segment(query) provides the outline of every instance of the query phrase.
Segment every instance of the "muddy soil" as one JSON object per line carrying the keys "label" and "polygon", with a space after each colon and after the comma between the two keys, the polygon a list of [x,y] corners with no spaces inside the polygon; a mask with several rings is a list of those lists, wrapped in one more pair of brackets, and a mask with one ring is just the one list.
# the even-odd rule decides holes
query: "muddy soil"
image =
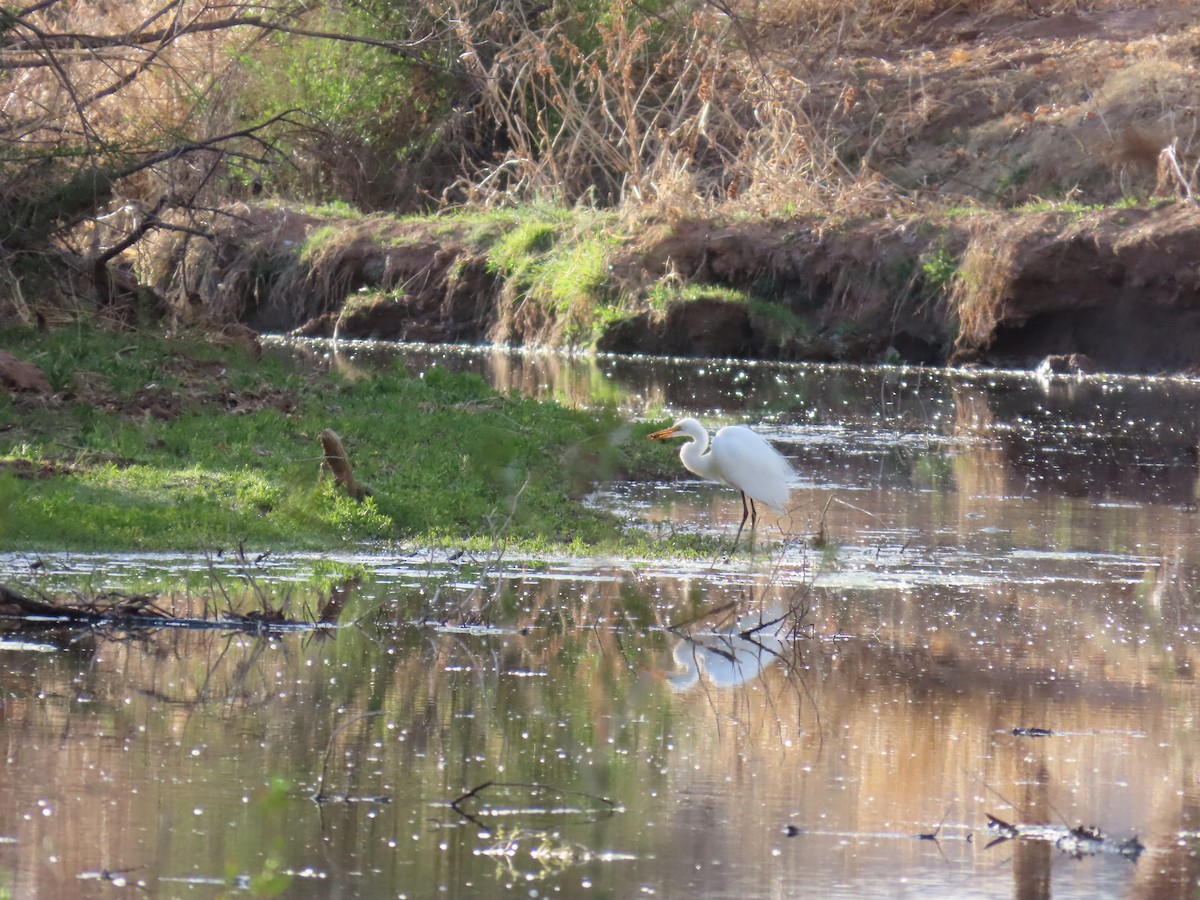
{"label": "muddy soil", "polygon": [[[832,232],[800,220],[731,224],[694,220],[645,235],[638,246],[611,260],[612,271],[628,282],[652,283],[670,272],[688,283],[757,291],[767,282],[774,302],[790,314],[788,329],[762,308],[702,294],[659,310],[636,311],[605,326],[595,345],[599,351],[847,362],[969,363],[1127,372],[1185,372],[1200,368],[1200,268],[1200,210],[1186,202],[1085,213],[982,212],[961,224],[932,229],[927,219],[870,220]],[[429,341],[534,343],[544,340],[545,317],[516,317],[502,307],[500,278],[489,271],[485,253],[459,235],[419,223],[376,219],[344,224],[355,236],[317,271],[279,247],[280,221],[300,230],[329,224],[282,208],[256,209],[250,234],[227,234],[212,271],[227,285],[243,283],[239,316],[254,329],[312,335]],[[933,284],[923,268],[937,253],[952,253],[964,260],[951,284]]]}

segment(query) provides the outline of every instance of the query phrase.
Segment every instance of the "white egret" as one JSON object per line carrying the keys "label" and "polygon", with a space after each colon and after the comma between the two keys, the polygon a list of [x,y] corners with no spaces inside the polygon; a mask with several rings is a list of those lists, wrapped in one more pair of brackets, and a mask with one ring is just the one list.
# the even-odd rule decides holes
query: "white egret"
{"label": "white egret", "polygon": [[648,435],[650,440],[665,440],[678,435],[689,439],[681,447],[679,456],[685,468],[704,479],[717,482],[742,492],[743,516],[734,543],[736,547],[748,517],[753,531],[757,520],[756,500],[781,513],[785,513],[790,491],[788,482],[794,473],[788,461],[761,436],[745,426],[733,425],[721,428],[710,443],[707,430],[696,419],[688,417],[679,420],[669,427]]}

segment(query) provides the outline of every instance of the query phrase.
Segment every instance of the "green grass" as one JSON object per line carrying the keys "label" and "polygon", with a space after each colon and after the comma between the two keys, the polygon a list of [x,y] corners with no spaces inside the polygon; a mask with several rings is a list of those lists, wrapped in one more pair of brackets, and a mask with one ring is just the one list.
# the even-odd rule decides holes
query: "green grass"
{"label": "green grass", "polygon": [[672,304],[703,299],[712,299],[730,303],[750,303],[753,299],[750,293],[727,285],[711,284],[678,283],[673,281],[661,280],[650,287],[646,299],[651,308],[664,312]]}
{"label": "green grass", "polygon": [[[488,548],[498,536],[529,549],[589,550],[633,544],[648,551],[646,538],[623,536],[621,522],[578,502],[593,485],[631,470],[669,467],[669,452],[644,440],[650,426],[630,426],[611,411],[582,411],[495,393],[477,377],[430,369],[422,379],[397,370],[366,381],[350,382],[331,375],[304,375],[279,357],[256,362],[237,351],[206,344],[70,329],[46,335],[9,330],[0,333],[0,346],[42,365],[60,394],[55,400],[0,397],[0,545],[10,549],[223,549],[243,543],[263,549],[311,549],[391,542]],[[332,427],[343,439],[357,479],[373,492],[364,503],[354,503],[320,473],[320,431]],[[166,391],[175,397],[176,413],[162,419],[145,411],[143,399]],[[686,543],[659,552],[697,551]]]}
{"label": "green grass", "polygon": [[[516,307],[529,300],[543,310],[547,320],[561,324],[562,343],[585,346],[595,339],[597,328],[597,315],[618,303],[619,293],[609,273],[610,254],[621,240],[612,232],[616,217],[606,212],[576,210],[540,205],[524,209],[518,214],[510,214],[506,229],[498,235],[489,231],[494,240],[487,246],[488,270],[504,279],[504,303]],[[469,227],[477,233],[494,226],[495,218],[485,218]]]}
{"label": "green grass", "polygon": [[1018,212],[1032,213],[1049,212],[1065,213],[1080,216],[1092,212],[1101,212],[1117,209],[1134,209],[1138,207],[1138,201],[1132,197],[1125,197],[1111,203],[1100,204],[1094,203],[1085,203],[1069,197],[1062,199],[1052,199],[1037,197],[1017,207]]}
{"label": "green grass", "polygon": [[336,218],[344,220],[351,219],[360,220],[366,218],[366,214],[347,200],[330,200],[325,202],[316,202],[307,204],[299,202],[289,202],[288,207],[310,215]]}

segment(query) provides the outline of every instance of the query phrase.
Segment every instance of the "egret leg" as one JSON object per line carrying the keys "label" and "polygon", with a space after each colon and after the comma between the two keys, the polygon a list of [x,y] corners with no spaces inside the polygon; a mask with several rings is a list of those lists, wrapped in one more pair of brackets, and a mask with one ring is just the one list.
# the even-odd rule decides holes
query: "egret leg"
{"label": "egret leg", "polygon": [[753,507],[753,500],[749,501],[750,507],[747,506],[747,498],[744,492],[742,492],[743,512],[743,516],[736,535],[731,551],[736,548],[742,532],[744,528],[747,518],[751,517],[751,510]]}

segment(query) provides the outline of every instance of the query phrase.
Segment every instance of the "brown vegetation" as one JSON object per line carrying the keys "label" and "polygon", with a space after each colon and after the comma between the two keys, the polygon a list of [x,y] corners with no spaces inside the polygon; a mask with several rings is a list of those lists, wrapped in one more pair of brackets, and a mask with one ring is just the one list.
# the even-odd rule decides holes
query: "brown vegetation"
{"label": "brown vegetation", "polygon": [[[617,207],[623,240],[611,266],[623,316],[600,338],[616,349],[939,362],[950,357],[1024,363],[1041,352],[1085,352],[1104,368],[1149,368],[1151,358],[1104,343],[1105,319],[1144,323],[1147,337],[1181,332],[1200,304],[1184,255],[1164,257],[1162,227],[1178,254],[1191,252],[1198,165],[1195,58],[1200,42],[1196,2],[1102,3],[819,3],[798,1],[646,7],[619,0],[593,7],[355,2],[344,6],[217,4],[201,0],[76,5],[55,0],[4,14],[0,58],[10,88],[1,123],[0,207],[6,212],[0,317],[49,323],[97,305],[109,320],[164,315],[193,324],[244,318],[259,327],[290,327],[319,317],[308,329],[424,339],[579,340],[580,323],[533,303],[487,268],[486,251],[456,228],[295,212],[296,202],[341,196],[366,209],[411,210],[549,202]],[[753,310],[653,309],[644,296],[665,279],[744,290],[778,305],[806,335],[782,339],[776,323]],[[320,223],[347,233],[306,258],[302,243]],[[734,321],[738,346],[713,338],[708,321]],[[323,52],[341,68],[295,76]],[[384,293],[353,309],[345,300],[363,287]],[[1165,365],[1193,368],[1200,359],[1180,349]],[[341,95],[380,84],[378,99]],[[49,278],[29,258],[58,260]]]}

